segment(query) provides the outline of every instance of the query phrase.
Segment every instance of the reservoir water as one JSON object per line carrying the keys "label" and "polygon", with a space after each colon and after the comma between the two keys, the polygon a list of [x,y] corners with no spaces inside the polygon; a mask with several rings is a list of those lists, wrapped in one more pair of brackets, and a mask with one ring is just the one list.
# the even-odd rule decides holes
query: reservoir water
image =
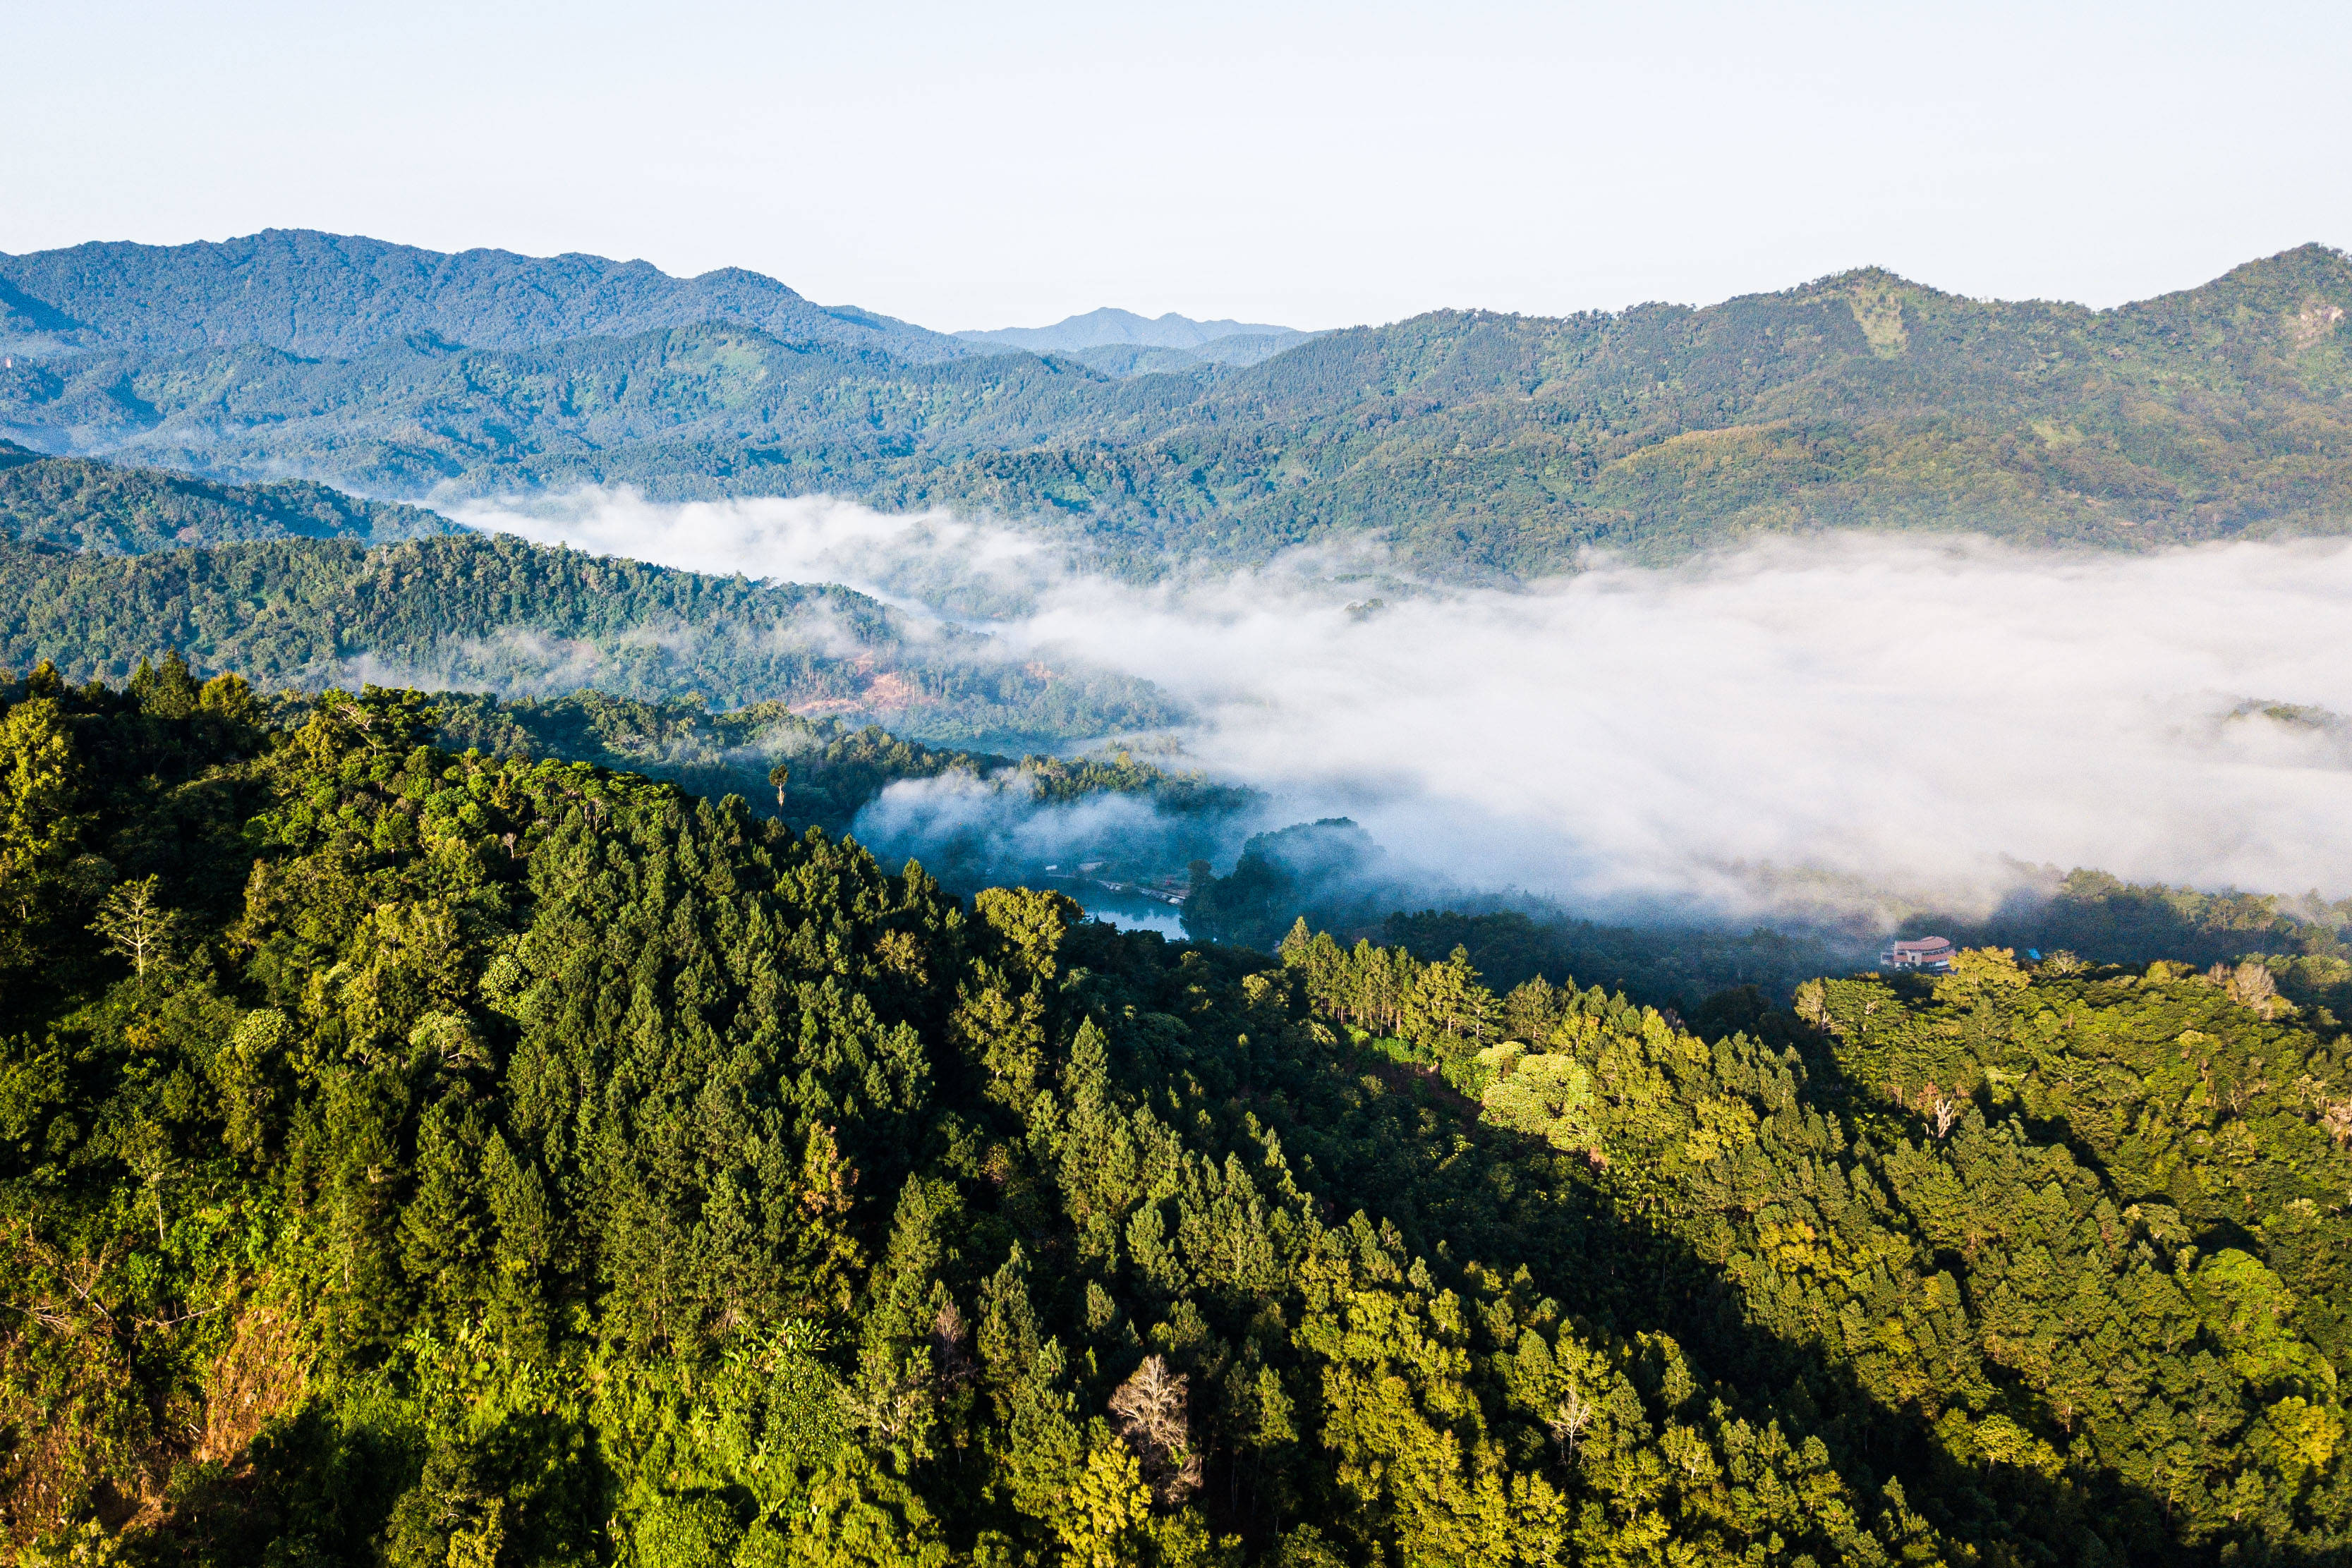
{"label": "reservoir water", "polygon": [[1157,932],[1173,942],[1187,939],[1177,907],[1135,893],[1113,893],[1096,885],[1073,891],[1088,915],[1126,930],[1148,930]]}

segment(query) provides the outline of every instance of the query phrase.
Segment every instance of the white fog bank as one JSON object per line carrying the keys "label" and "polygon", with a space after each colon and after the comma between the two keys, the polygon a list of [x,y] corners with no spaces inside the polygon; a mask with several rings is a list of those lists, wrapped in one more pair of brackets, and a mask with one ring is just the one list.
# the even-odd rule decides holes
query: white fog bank
{"label": "white fog bank", "polygon": [[2352,542],[2247,542],[2135,555],[2029,552],[1968,538],[1861,535],[1761,542],[1665,570],[1605,564],[1521,591],[1408,590],[1367,612],[1363,582],[1331,582],[1314,559],[1184,586],[1139,589],[1058,568],[1055,551],[1016,531],[808,499],[653,506],[620,492],[589,492],[528,514],[486,507],[460,514],[471,524],[700,570],[847,582],[908,603],[987,585],[1026,612],[994,624],[1010,658],[1056,653],[1150,678],[1195,710],[1184,747],[1199,767],[1275,793],[1291,819],[1346,812],[1398,855],[1466,883],[1522,888],[1602,904],[1688,899],[1726,912],[1753,906],[1758,868],[1817,871],[1907,892],[1982,901],[2012,879],[2004,859],[2211,887],[2352,894],[2352,729],[2323,714],[2236,713],[2252,700],[2352,715]]}

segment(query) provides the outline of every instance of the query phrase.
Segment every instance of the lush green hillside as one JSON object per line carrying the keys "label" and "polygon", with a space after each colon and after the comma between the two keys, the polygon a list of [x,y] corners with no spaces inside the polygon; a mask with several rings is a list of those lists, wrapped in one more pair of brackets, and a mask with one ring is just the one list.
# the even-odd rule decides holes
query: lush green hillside
{"label": "lush green hillside", "polygon": [[1294,934],[1278,958],[1116,935],[1051,894],[1000,889],[965,904],[830,839],[592,767],[436,751],[415,695],[330,696],[273,727],[232,676],[197,687],[174,672],[126,695],[37,679],[0,695],[0,1228],[10,1269],[0,1341],[0,1522],[26,1563],[828,1565],[1579,1563],[2327,1563],[2352,1549],[2352,1455],[2346,1444],[2352,1064],[2336,1020],[2282,1002],[2261,969],[2028,967],[1983,953],[1932,985],[1833,980],[1713,1041],[1601,992],[1533,982],[1496,997],[1466,965]]}
{"label": "lush green hillside", "polygon": [[1067,356],[1106,374],[1118,377],[1170,372],[1200,372],[1213,366],[1241,367],[1255,364],[1297,346],[1309,335],[1260,333],[1222,337],[1191,349],[1126,343],[1111,343],[1064,351]]}
{"label": "lush green hillside", "polygon": [[269,687],[399,678],[454,688],[564,694],[583,686],[654,701],[692,691],[719,707],[775,701],[812,713],[887,718],[908,734],[961,744],[1037,745],[1165,725],[1178,715],[1150,685],[1126,677],[996,659],[976,635],[905,641],[890,612],[849,590],[716,578],[529,544],[510,537],[465,534],[367,549],[343,539],[288,539],[110,558],[0,542],[0,664],[21,668],[49,658],[72,679],[122,678],[144,658],[175,651],[202,669],[239,668]]}
{"label": "lush green hillside", "polygon": [[0,375],[0,419],[51,446],[75,439],[231,473],[301,472],[380,492],[627,481],[657,495],[837,492],[888,507],[991,507],[1065,525],[1134,571],[1153,571],[1172,554],[1255,558],[1298,542],[1372,536],[1465,570],[1548,570],[1597,544],[1658,557],[1748,533],[1860,525],[1981,529],[2021,540],[2141,545],[2258,531],[2339,529],[2352,515],[2352,260],[2316,245],[2245,266],[2202,287],[2114,309],[1968,300],[1870,270],[1699,309],[1663,305],[1552,320],[1455,311],[1326,335],[1247,368],[1110,380],[1074,361],[1017,354],[925,365],[824,343],[784,344],[744,327],[697,327],[498,353],[393,341],[352,362],[315,363],[259,348],[27,361]]}
{"label": "lush green hillside", "polygon": [[36,354],[61,348],[176,351],[222,345],[260,345],[313,357],[348,358],[388,340],[418,334],[456,343],[514,347],[595,334],[628,333],[710,320],[738,320],[788,340],[882,346],[904,359],[951,357],[969,351],[958,340],[855,308],[816,307],[775,279],[735,267],[677,279],[641,261],[620,262],[576,254],[540,259],[487,248],[450,254],[309,230],[271,230],[224,242],[163,246],[102,242],[0,258],[0,348]]}
{"label": "lush green hillside", "polygon": [[1156,373],[1196,371],[1211,362],[1195,354],[1181,349],[1130,344],[1110,344],[1069,351],[1067,356],[1106,375],[1118,378]]}
{"label": "lush green hillside", "polygon": [[0,538],[106,554],[130,554],[181,547],[286,538],[331,538],[379,544],[457,531],[446,519],[416,507],[363,500],[305,480],[235,486],[161,471],[73,458],[50,457],[0,441]]}

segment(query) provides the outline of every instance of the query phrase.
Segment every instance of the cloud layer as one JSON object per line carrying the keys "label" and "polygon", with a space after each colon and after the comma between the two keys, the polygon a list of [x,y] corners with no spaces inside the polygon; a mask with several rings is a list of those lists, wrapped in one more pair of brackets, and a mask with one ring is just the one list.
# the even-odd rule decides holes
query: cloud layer
{"label": "cloud layer", "polygon": [[1861,535],[1761,542],[1666,570],[1606,564],[1516,593],[1396,584],[1368,612],[1365,586],[1312,558],[1217,580],[1144,589],[1077,573],[1019,531],[802,499],[652,507],[622,493],[588,492],[532,516],[478,509],[467,521],[698,570],[845,581],[903,602],[1021,605],[991,627],[1009,657],[1075,657],[1155,680],[1198,715],[1183,743],[1199,766],[1271,792],[1297,817],[1347,812],[1402,858],[1461,882],[1553,894],[1601,910],[1681,903],[1733,914],[1759,906],[1765,866],[1980,905],[2015,877],[2005,861],[2099,866],[2129,878],[2280,891],[2352,892],[2352,789],[2345,728],[2318,713],[2240,712],[2250,699],[2352,714],[2352,544],[2253,541],[2138,555],[2029,552],[1968,538]]}

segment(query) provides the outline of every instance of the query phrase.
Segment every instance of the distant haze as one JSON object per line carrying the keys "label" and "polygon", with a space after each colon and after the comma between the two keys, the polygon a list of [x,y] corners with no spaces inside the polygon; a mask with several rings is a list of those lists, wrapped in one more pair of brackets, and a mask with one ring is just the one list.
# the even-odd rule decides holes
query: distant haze
{"label": "distant haze", "polygon": [[953,335],[969,341],[1003,343],[1035,351],[1068,350],[1118,344],[1191,350],[1234,336],[1301,337],[1297,329],[1275,325],[1247,324],[1229,319],[1199,321],[1171,312],[1151,319],[1120,308],[1108,307],[1069,317],[1048,327],[960,330]]}
{"label": "distant haze", "polygon": [[2352,891],[2352,546],[2343,541],[2208,545],[2135,556],[2027,551],[1975,540],[1852,535],[1717,552],[1672,570],[1607,564],[1520,592],[1433,590],[1381,575],[1379,561],[1295,557],[1268,570],[1145,590],[1064,571],[1053,551],[1017,532],[816,501],[750,501],[656,507],[621,493],[586,492],[531,512],[473,511],[471,522],[698,570],[841,580],[901,599],[969,598],[976,581],[1028,608],[996,624],[1008,660],[1067,653],[1156,681],[1196,715],[1183,745],[1214,772],[1273,792],[1290,821],[1346,811],[1402,859],[1458,881],[1549,893],[1597,911],[1674,907],[1738,915],[1772,907],[1791,872],[1828,879],[1805,893],[1877,887],[1981,909],[2018,878],[2014,861],[2100,867],[2127,877],[2338,896]]}
{"label": "distant haze", "polygon": [[1197,370],[1211,364],[1239,368],[1254,364],[1307,340],[1313,335],[1287,327],[1230,320],[1199,321],[1171,312],[1151,319],[1117,308],[1104,308],[1042,328],[959,330],[954,336],[981,350],[995,348],[1067,355],[1113,377]]}

